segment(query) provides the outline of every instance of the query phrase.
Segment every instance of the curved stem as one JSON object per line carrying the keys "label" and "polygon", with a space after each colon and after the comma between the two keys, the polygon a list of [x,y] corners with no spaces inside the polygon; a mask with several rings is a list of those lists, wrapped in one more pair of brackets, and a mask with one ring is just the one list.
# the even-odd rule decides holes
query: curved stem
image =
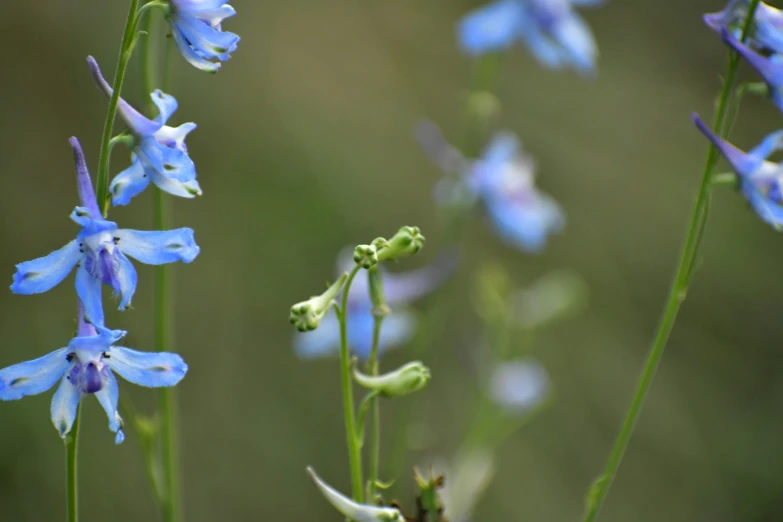
{"label": "curved stem", "polygon": [[[588,496],[586,514],[583,522],[593,522],[597,517],[614,480],[632,435],[654,376],[661,359],[682,303],[686,297],[693,266],[696,259],[708,213],[711,174],[719,158],[717,148],[710,144],[703,172],[686,237],[665,309],[639,382],[617,439],[610,454],[604,472],[594,484]],[[740,58],[738,54],[730,52],[728,70],[718,103],[713,125],[714,132],[721,133],[725,125],[728,106]],[[759,0],[752,0],[742,34],[742,41],[746,40]]]}
{"label": "curved stem", "polygon": [[[373,431],[369,469],[368,502],[372,502],[375,496],[378,479],[380,455],[380,404],[377,395],[373,400]],[[376,376],[379,375],[379,350],[380,336],[384,315],[376,314],[374,318],[373,341],[371,353],[368,363],[368,367],[372,375]]]}
{"label": "curved stem", "polygon": [[356,433],[356,423],[353,394],[351,368],[351,361],[347,337],[347,309],[349,292],[353,281],[361,267],[356,265],[350,273],[343,290],[339,318],[341,344],[340,355],[342,391],[343,395],[345,424],[353,491],[353,500],[363,503],[363,486],[361,456],[360,446]]}
{"label": "curved stem", "polygon": [[65,439],[66,455],[66,522],[78,522],[78,471],[77,467],[78,447],[79,429],[81,410],[79,405],[76,417],[70,432]]}
{"label": "curved stem", "polygon": [[104,125],[99,160],[99,165],[97,177],[97,198],[99,206],[102,210],[105,218],[108,213],[109,207],[108,188],[108,181],[110,157],[110,142],[112,138],[113,128],[117,109],[128,63],[131,57],[135,40],[138,17],[137,13],[139,0],[131,0],[113,83],[113,91],[110,101]]}

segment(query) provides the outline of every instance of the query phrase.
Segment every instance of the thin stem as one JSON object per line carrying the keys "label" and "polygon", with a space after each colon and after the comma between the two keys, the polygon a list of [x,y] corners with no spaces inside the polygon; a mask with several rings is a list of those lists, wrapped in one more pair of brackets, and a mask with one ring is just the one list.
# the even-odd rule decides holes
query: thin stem
{"label": "thin stem", "polygon": [[77,415],[70,432],[65,439],[66,455],[66,522],[78,522],[78,468],[77,468],[79,429],[81,410],[80,405],[77,410]]}
{"label": "thin stem", "polygon": [[[373,400],[373,434],[371,444],[371,450],[369,472],[368,501],[373,501],[376,493],[376,487],[378,480],[380,456],[380,404],[377,395]],[[379,353],[380,337],[382,325],[385,315],[375,313],[374,318],[373,341],[371,353],[368,363],[368,367],[372,375],[376,376],[379,375]]]}
{"label": "thin stem", "polygon": [[137,11],[140,0],[131,0],[122,41],[113,83],[113,91],[106,116],[100,150],[97,184],[97,198],[99,206],[103,211],[104,217],[108,214],[110,200],[108,196],[108,182],[110,158],[110,146],[117,109],[128,63],[131,57],[136,34],[136,28],[138,20]]}
{"label": "thin stem", "polygon": [[354,279],[361,267],[357,264],[350,273],[343,290],[339,317],[341,345],[340,355],[341,369],[341,376],[346,434],[348,447],[353,491],[353,500],[363,503],[363,486],[361,456],[361,449],[356,433],[356,426],[351,369],[351,361],[347,337],[347,310],[350,288]]}
{"label": "thin stem", "polygon": [[[696,258],[707,217],[711,184],[710,178],[718,159],[718,149],[711,144],[708,151],[703,172],[686,237],[664,312],[636,390],[617,439],[611,452],[604,472],[594,484],[588,496],[586,514],[583,522],[591,522],[595,521],[617,473],[639,417],[646,397],[663,354],[681,306],[686,297],[694,262]],[[720,133],[724,125],[740,58],[737,53],[730,52],[728,70],[718,104],[713,124],[714,131]],[[746,40],[759,0],[752,0],[742,34],[742,41]]]}

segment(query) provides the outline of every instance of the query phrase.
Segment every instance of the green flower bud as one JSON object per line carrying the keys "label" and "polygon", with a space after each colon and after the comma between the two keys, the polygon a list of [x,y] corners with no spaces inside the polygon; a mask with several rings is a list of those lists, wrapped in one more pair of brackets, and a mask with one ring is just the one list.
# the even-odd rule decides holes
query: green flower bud
{"label": "green flower bud", "polygon": [[334,300],[341,290],[348,277],[348,273],[343,273],[341,277],[324,292],[320,296],[315,296],[306,301],[301,302],[292,306],[290,311],[289,320],[299,331],[303,332],[313,330],[319,326],[322,319],[328,312]]}
{"label": "green flower bud", "polygon": [[[423,247],[425,240],[418,227],[404,226],[391,239],[386,242],[387,246],[378,250],[378,261],[395,260],[400,257],[412,255],[418,252]],[[374,241],[380,243],[379,238]]]}
{"label": "green flower bud", "polygon": [[311,478],[324,496],[346,519],[356,522],[405,522],[405,519],[398,509],[389,507],[384,507],[360,504],[346,497],[321,480],[312,468],[308,466],[307,471]]}
{"label": "green flower bud", "polygon": [[380,395],[388,397],[393,397],[406,395],[422,389],[431,379],[431,371],[419,361],[415,361],[407,364],[392,372],[378,376],[372,376],[361,373],[358,369],[354,368],[354,377],[357,383],[362,386],[371,390],[377,391]]}
{"label": "green flower bud", "polygon": [[372,245],[358,245],[354,251],[354,262],[365,269],[369,269],[378,264],[378,259],[376,247]]}
{"label": "green flower bud", "polygon": [[373,305],[372,312],[375,317],[384,317],[392,313],[387,305],[386,300],[383,283],[383,279],[377,265],[368,270],[368,284],[371,301]]}

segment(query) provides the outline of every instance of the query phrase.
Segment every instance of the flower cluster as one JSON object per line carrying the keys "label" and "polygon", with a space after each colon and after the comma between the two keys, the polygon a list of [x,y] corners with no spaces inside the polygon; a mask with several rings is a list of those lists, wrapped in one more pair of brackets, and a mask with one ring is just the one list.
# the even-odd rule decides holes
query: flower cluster
{"label": "flower cluster", "polygon": [[[722,12],[705,15],[706,25],[720,33],[725,43],[755,69],[765,82],[768,94],[778,108],[783,112],[783,12],[762,2],[758,4],[745,44],[740,39],[747,17],[750,0],[732,0]],[[733,145],[706,125],[698,115],[694,113],[694,122],[725,158],[737,175],[742,192],[756,213],[766,222],[778,230],[783,230],[783,164],[767,160],[776,151],[783,149],[783,130],[771,133],[756,147],[746,152]]]}
{"label": "flower cluster", "polygon": [[[117,345],[127,332],[106,328],[102,290],[104,285],[110,286],[118,299],[120,311],[130,309],[138,280],[131,258],[144,264],[159,265],[180,261],[190,264],[200,251],[191,228],[145,231],[123,228],[107,218],[108,209],[102,211],[104,194],[96,195],[81,145],[76,138],[70,138],[76,169],[79,203],[69,217],[81,227],[76,237],[59,250],[40,258],[18,264],[11,289],[15,294],[36,294],[46,292],[60,283],[75,269],[75,285],[78,298],[78,333],[67,345],[45,356],[0,370],[0,400],[13,400],[45,392],[60,382],[51,404],[51,418],[61,437],[66,437],[74,425],[81,397],[94,394],[105,410],[118,444],[124,440],[123,422],[118,412],[119,389],[114,373],[133,383],[148,387],[167,387],[176,385],[187,373],[188,367],[179,355],[163,352],[144,353]],[[202,194],[196,175],[196,170],[185,143],[186,136],[197,126],[190,122],[173,128],[166,124],[178,107],[175,97],[156,90],[149,95],[159,114],[153,119],[148,118],[121,98],[116,99],[116,108],[128,130],[111,140],[131,146],[131,165],[115,177],[109,187],[113,205],[127,205],[152,182],[168,194],[189,198]],[[151,2],[130,17],[128,28],[135,28],[143,10],[152,7],[163,7],[176,41],[185,59],[202,70],[214,72],[236,47],[240,37],[221,30],[221,21],[236,12],[223,0],[171,0],[167,3]],[[88,64],[98,88],[111,100],[116,89],[107,82],[94,58],[88,56]],[[130,53],[134,47],[131,41],[122,53]]]}

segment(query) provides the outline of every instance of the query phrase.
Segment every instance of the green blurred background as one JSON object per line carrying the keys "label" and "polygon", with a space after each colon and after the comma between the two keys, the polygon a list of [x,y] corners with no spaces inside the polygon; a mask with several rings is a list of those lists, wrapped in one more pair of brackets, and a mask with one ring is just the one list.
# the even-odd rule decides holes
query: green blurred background
{"label": "green blurred background", "polygon": [[[292,352],[288,307],[318,290],[334,273],[335,254],[344,246],[391,234],[403,223],[422,226],[429,244],[412,266],[434,259],[444,241],[444,222],[430,195],[439,174],[417,147],[411,131],[423,116],[438,122],[449,137],[457,137],[473,63],[457,50],[453,27],[461,15],[480,2],[460,0],[237,2],[238,15],[224,26],[243,37],[238,51],[217,76],[202,74],[174,55],[172,75],[180,109],[173,122],[196,121],[200,128],[187,139],[205,195],[194,201],[173,200],[173,225],[194,227],[203,253],[192,266],[176,265],[176,347],[192,370],[180,386],[186,519],[190,521],[338,520],[303,473],[307,464],[340,489],[349,487],[336,361],[299,362]],[[434,379],[427,391],[386,406],[389,418],[417,401],[425,401],[434,440],[432,451],[415,458],[424,467],[432,456],[449,456],[459,444],[472,403],[470,360],[481,336],[471,300],[473,270],[484,261],[500,260],[520,286],[553,268],[571,268],[582,274],[592,290],[588,311],[538,336],[537,353],[552,374],[557,402],[504,444],[495,479],[473,518],[479,521],[579,521],[586,490],[603,465],[632,392],[662,307],[704,158],[707,143],[691,124],[692,110],[709,118],[726,60],[721,40],[701,23],[701,13],[723,9],[722,0],[617,0],[584,13],[594,30],[602,52],[598,77],[592,81],[540,68],[522,48],[507,56],[498,92],[503,108],[498,125],[516,131],[539,163],[540,185],[568,209],[568,229],[540,256],[528,257],[501,245],[478,213],[465,230],[466,256],[448,296],[449,331],[431,347]],[[717,190],[700,266],[631,447],[602,515],[603,521],[783,521],[782,360],[779,261],[783,248],[781,236],[762,223],[730,189]],[[48,0],[39,2],[6,2],[1,43],[6,52],[0,78],[0,240],[0,263],[11,282],[14,265],[62,246],[78,229],[66,218],[77,202],[68,136],[78,135],[95,170],[106,103],[91,81],[84,57],[92,53],[111,75],[127,10],[126,2]],[[48,417],[51,394],[0,405],[0,521],[59,521],[64,503],[63,447]],[[157,516],[135,436],[116,448],[97,401],[87,401],[81,450],[81,499],[84,520],[153,521]],[[0,367],[41,355],[68,343],[76,307],[72,278],[43,296],[2,295]],[[152,350],[153,268],[137,264],[140,283],[131,313],[108,312],[107,324],[130,331],[126,345]],[[734,140],[745,148],[779,126],[780,114],[770,102],[750,99],[743,107]],[[113,219],[132,229],[152,226],[149,190],[131,206],[111,211]],[[121,385],[142,412],[154,409],[155,392]],[[142,100],[135,60],[124,93],[133,101]],[[415,491],[404,476],[393,492],[408,505]],[[389,365],[406,361],[405,347],[388,358]],[[115,155],[114,172],[126,166],[125,155]]]}

